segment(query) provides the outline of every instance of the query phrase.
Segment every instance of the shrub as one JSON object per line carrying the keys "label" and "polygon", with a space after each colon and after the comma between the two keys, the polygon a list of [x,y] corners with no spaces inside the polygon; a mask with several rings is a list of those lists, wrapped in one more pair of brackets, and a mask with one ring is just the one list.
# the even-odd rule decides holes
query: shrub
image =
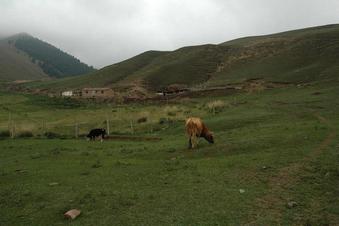
{"label": "shrub", "polygon": [[10,137],[10,131],[8,130],[2,130],[4,131],[0,131],[0,138],[6,138]]}
{"label": "shrub", "polygon": [[163,124],[167,122],[167,119],[165,118],[160,118],[159,120],[159,124]]}
{"label": "shrub", "polygon": [[97,168],[102,167],[102,165],[99,159],[98,161],[97,159],[96,164],[95,162],[92,166],[92,168]]}
{"label": "shrub", "polygon": [[19,138],[26,138],[33,137],[33,133],[30,131],[22,131],[18,133],[17,136]]}
{"label": "shrub", "polygon": [[168,114],[166,115],[171,116],[176,116],[176,112],[173,112],[171,111],[166,113]]}
{"label": "shrub", "polygon": [[166,118],[160,118],[159,120],[159,124],[166,124],[164,123],[170,124],[174,122],[172,119]]}
{"label": "shrub", "polygon": [[220,112],[226,107],[226,103],[225,102],[220,100],[215,100],[217,101],[212,101],[206,104],[207,108],[207,109],[211,112],[215,114],[216,113]]}
{"label": "shrub", "polygon": [[46,132],[45,131],[44,136],[49,139],[59,138],[61,136],[59,134],[52,132]]}
{"label": "shrub", "polygon": [[137,123],[142,123],[147,122],[147,117],[142,117],[138,119],[137,118]]}

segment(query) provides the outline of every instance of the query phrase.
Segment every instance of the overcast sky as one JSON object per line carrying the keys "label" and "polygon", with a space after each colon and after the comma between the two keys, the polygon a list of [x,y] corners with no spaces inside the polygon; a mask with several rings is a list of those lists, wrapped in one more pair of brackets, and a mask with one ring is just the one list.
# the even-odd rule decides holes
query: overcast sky
{"label": "overcast sky", "polygon": [[85,62],[98,68],[126,59],[148,50],[173,50],[183,46],[211,43],[217,44],[228,40],[245,36],[266,34],[311,26],[339,23],[339,0],[0,0],[0,35],[4,36],[22,32],[26,32],[52,44]]}

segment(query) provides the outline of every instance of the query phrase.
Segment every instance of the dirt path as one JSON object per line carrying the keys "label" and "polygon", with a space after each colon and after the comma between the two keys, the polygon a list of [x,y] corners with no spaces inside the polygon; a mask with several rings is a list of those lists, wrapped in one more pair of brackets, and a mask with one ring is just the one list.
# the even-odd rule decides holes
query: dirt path
{"label": "dirt path", "polygon": [[[283,214],[289,201],[288,195],[286,195],[286,191],[288,191],[301,179],[302,174],[304,176],[305,166],[309,165],[312,160],[316,158],[329,146],[336,136],[336,132],[332,128],[330,132],[329,132],[323,141],[306,156],[298,162],[294,163],[280,169],[278,173],[270,178],[269,177],[268,185],[269,189],[266,195],[261,197],[256,200],[257,206],[255,212],[250,215],[253,220],[246,225],[257,225],[258,219],[269,216],[276,225],[280,225],[282,221]],[[318,114],[313,115],[321,122],[325,124],[330,128],[331,127],[327,119],[323,117]]]}

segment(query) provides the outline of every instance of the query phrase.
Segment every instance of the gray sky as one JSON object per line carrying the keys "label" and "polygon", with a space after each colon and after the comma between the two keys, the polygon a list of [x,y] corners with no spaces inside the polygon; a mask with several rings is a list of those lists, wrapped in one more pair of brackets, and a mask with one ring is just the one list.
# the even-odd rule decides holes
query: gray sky
{"label": "gray sky", "polygon": [[245,36],[266,34],[312,26],[339,23],[339,0],[334,0],[0,0],[0,36],[9,35],[21,32],[26,32],[52,44],[85,62],[98,68],[126,59],[148,50],[173,50],[182,46],[212,43],[217,44],[228,40]]}

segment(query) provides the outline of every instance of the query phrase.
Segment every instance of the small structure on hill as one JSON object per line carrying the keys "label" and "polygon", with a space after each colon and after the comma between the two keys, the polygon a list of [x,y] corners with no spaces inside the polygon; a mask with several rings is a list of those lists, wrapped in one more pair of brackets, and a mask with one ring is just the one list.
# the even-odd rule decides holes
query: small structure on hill
{"label": "small structure on hill", "polygon": [[81,97],[82,95],[82,90],[73,90],[73,97]]}
{"label": "small structure on hill", "polygon": [[61,94],[61,96],[66,97],[72,97],[73,95],[73,91],[69,90],[71,91],[63,91]]}
{"label": "small structure on hill", "polygon": [[189,91],[189,90],[185,85],[177,84],[172,84],[174,85],[170,85],[165,88],[161,90],[159,90],[157,91],[157,95],[164,96],[170,95],[179,94]]}
{"label": "small structure on hill", "polygon": [[217,66],[216,72],[218,72],[218,73],[223,71],[225,66],[226,65],[222,62],[219,62]]}
{"label": "small structure on hill", "polygon": [[112,89],[110,88],[82,88],[84,89],[73,90],[63,91],[61,94],[62,97],[72,97],[77,98],[75,97],[82,98],[110,98],[114,96],[114,93]]}
{"label": "small structure on hill", "polygon": [[112,89],[110,88],[83,88],[81,91],[81,97],[84,98],[108,98],[113,97],[114,93]]}

